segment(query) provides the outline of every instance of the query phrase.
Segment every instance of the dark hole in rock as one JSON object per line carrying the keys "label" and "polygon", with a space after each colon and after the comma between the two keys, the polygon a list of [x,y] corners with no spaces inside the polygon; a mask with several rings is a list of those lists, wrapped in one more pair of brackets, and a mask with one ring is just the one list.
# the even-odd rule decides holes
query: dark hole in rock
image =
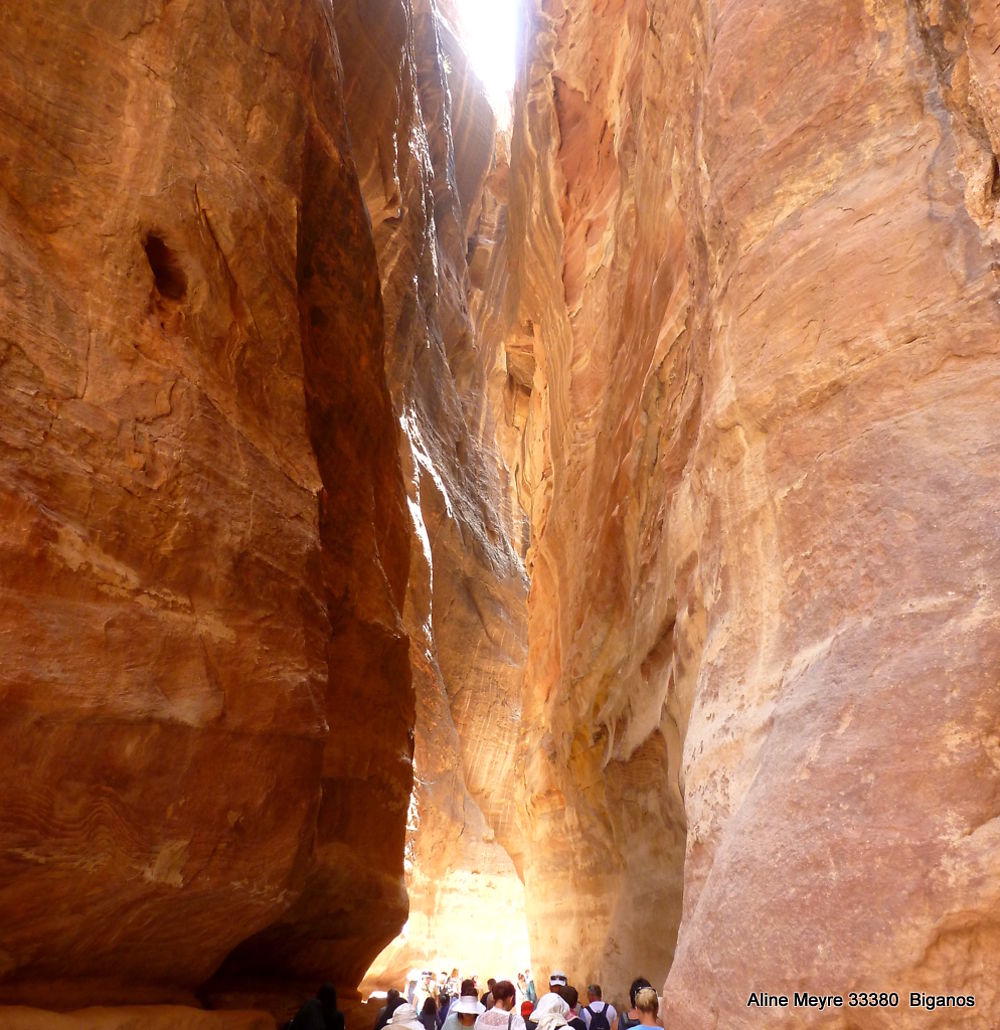
{"label": "dark hole in rock", "polygon": [[180,300],[185,296],[187,288],[187,279],[176,253],[167,246],[161,237],[151,233],[147,235],[144,241],[144,249],[154,276],[155,289],[164,297],[173,300]]}
{"label": "dark hole in rock", "polygon": [[991,181],[990,194],[993,199],[1000,197],[1000,165],[998,165],[998,157],[994,155],[991,162]]}

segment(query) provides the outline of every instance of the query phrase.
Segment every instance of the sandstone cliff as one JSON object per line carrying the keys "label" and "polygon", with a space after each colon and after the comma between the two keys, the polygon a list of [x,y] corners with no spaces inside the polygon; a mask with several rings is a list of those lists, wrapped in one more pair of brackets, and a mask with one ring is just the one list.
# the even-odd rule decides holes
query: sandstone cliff
{"label": "sandstone cliff", "polygon": [[[265,932],[270,969],[356,984],[369,957],[405,918],[402,866],[414,706],[403,623],[411,533],[384,365],[385,330],[375,247],[351,156],[333,23],[320,0],[296,4],[174,2],[24,5],[5,14],[0,74],[2,153],[0,160],[0,497],[3,795],[0,817],[0,999],[64,1006],[137,1000],[185,1000],[242,941]],[[237,956],[239,969],[253,968],[253,943]],[[296,925],[267,930],[291,910]]]}
{"label": "sandstone cliff", "polygon": [[[578,971],[611,981],[666,974],[665,1011],[670,1027],[987,1025],[1000,1015],[1000,1001],[987,958],[997,947],[998,886],[997,549],[997,340],[996,221],[1000,23],[991,3],[628,2],[594,5],[545,0],[530,15],[513,142],[510,233],[513,318],[507,345],[523,427],[512,454],[533,521],[525,718],[544,743],[526,771],[528,912],[546,914],[556,885],[588,900],[577,915],[533,925],[532,945]],[[814,1014],[746,1011],[749,990],[853,989],[975,993],[976,1012]]]}
{"label": "sandstone cliff", "polygon": [[[415,790],[408,847],[410,908],[408,936],[393,946],[371,972],[371,982],[389,985],[432,957],[489,971],[503,962],[505,948],[528,954],[522,889],[513,864],[520,855],[514,827],[514,762],[518,755],[526,582],[519,552],[525,516],[511,501],[507,473],[498,455],[487,383],[501,353],[499,336],[480,332],[469,310],[471,252],[491,249],[480,233],[482,209],[495,148],[493,115],[452,31],[428,0],[337,0],[336,27],[344,63],[347,112],[365,199],[372,217],[386,311],[389,383],[403,432],[401,446],[415,536],[405,616],[416,690]],[[485,942],[470,939],[469,929],[489,891],[497,897],[497,934]]]}
{"label": "sandstone cliff", "polygon": [[504,885],[511,934],[527,952],[521,883],[499,833],[517,858],[512,773],[519,725],[524,636],[523,519],[497,451],[487,383],[501,354],[499,337],[481,347],[468,307],[470,237],[489,251],[478,224],[495,148],[493,117],[450,29],[428,2],[264,4],[151,1],[142,5],[30,5],[4,26],[3,307],[4,672],[7,806],[0,820],[5,937],[0,965],[0,999],[65,1007],[96,1002],[210,1000],[217,1004],[259,1003],[283,1013],[293,997],[327,977],[350,989],[407,917],[402,881],[407,810],[414,811],[408,868],[421,949],[459,951],[484,885]]}
{"label": "sandstone cliff", "polygon": [[[0,67],[0,685],[0,783],[0,1001],[63,1008],[140,1002],[286,1006],[323,978],[350,990],[408,915],[410,930],[378,959],[373,980],[435,956],[496,963],[524,945],[523,910],[540,974],[557,965],[619,997],[634,974],[665,980],[664,1012],[671,1027],[993,1025],[1000,1015],[990,958],[1000,943],[997,541],[997,199],[1000,194],[1000,16],[987,1],[538,0],[528,4],[510,149],[435,0],[32,2],[6,12]],[[748,992],[875,988],[904,994],[891,1013],[748,1011]],[[972,1014],[909,1010],[909,990],[976,994]],[[162,1007],[147,1015],[165,1025],[257,1025],[257,1014],[214,1017]],[[491,940],[469,940],[486,888],[509,905]],[[135,1010],[68,1013],[58,1025],[127,1025]],[[38,1026],[45,1015],[9,1007],[6,1026]]]}

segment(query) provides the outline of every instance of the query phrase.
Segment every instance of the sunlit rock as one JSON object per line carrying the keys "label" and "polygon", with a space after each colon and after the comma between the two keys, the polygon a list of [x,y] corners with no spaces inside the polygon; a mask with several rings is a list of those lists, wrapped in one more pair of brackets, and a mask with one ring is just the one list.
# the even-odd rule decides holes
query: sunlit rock
{"label": "sunlit rock", "polygon": [[816,1013],[747,1011],[750,991],[898,989],[904,1002],[891,1016],[857,1011],[830,1025],[928,1026],[926,1009],[909,1007],[905,991],[976,995],[976,1011],[934,1013],[935,1025],[989,1025],[1000,1011],[989,955],[997,950],[997,610],[990,579],[998,564],[995,408],[999,309],[995,268],[1000,25],[993,4],[857,3],[547,3],[534,5],[513,137],[508,243],[517,311],[509,330],[519,490],[531,514],[529,642],[523,717],[538,742],[525,767],[526,885],[534,951],[621,986],[634,973],[665,979],[665,1022],[672,1027],[803,1026]]}

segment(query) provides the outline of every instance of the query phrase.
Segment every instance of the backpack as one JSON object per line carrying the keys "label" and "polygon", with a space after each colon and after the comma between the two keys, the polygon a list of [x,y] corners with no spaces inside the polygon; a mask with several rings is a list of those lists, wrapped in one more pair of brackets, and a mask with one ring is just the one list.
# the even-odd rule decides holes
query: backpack
{"label": "backpack", "polygon": [[607,1017],[607,1004],[606,1002],[600,1011],[595,1011],[588,1005],[584,1007],[583,1011],[590,1013],[589,1030],[610,1030],[610,1023]]}

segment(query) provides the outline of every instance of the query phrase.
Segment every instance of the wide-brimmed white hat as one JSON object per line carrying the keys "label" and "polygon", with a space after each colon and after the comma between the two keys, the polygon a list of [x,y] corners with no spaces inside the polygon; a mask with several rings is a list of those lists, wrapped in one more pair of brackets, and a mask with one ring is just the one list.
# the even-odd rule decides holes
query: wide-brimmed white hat
{"label": "wide-brimmed white hat", "polygon": [[413,1005],[405,1003],[396,1008],[391,1017],[387,1025],[397,1028],[397,1030],[424,1030],[423,1024],[420,1020],[417,1011]]}
{"label": "wide-brimmed white hat", "polygon": [[449,1007],[449,1013],[479,1015],[483,1014],[486,1010],[485,1006],[475,997],[471,996],[462,996]]}

